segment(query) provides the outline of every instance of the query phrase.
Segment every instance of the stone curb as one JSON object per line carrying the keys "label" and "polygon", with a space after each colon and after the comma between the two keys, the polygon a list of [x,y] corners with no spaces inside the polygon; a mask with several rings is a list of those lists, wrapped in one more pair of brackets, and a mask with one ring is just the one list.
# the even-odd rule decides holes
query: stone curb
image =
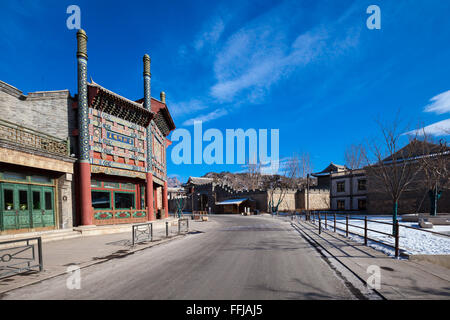
{"label": "stone curb", "polygon": [[[183,237],[190,233],[186,233],[188,234],[178,235],[160,240],[151,242],[143,247],[139,248],[131,249],[127,249],[127,252],[119,253],[116,257],[112,258],[102,258],[96,261],[91,261],[83,263],[79,265],[75,264],[71,264],[80,267],[80,269],[84,269],[94,265],[104,263],[113,259],[118,258],[132,254],[136,252],[142,251],[149,248],[163,244],[172,240],[178,239]],[[3,295],[11,291],[42,282],[43,281],[58,277],[67,273],[66,271],[62,272],[59,271],[47,276],[43,276],[42,278],[33,280],[27,283],[21,284],[15,287],[7,289],[4,291],[0,291],[0,300]],[[133,248],[131,245],[129,248]],[[11,278],[15,276],[9,277]]]}

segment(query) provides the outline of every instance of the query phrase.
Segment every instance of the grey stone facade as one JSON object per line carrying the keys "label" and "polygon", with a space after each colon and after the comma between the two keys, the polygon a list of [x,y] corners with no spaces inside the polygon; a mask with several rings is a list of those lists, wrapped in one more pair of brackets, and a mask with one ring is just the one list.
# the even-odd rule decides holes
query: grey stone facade
{"label": "grey stone facade", "polygon": [[27,128],[32,129],[62,139],[66,139],[70,135],[68,123],[73,123],[74,113],[72,106],[73,101],[68,90],[37,92],[32,92],[26,95],[16,88],[4,82],[0,81],[0,94],[1,118]]}
{"label": "grey stone facade", "polygon": [[[16,88],[0,80],[0,168],[22,173],[35,172],[53,179],[54,183],[54,195],[55,229],[64,229],[73,227],[75,211],[74,191],[73,184],[74,166],[76,159],[70,156],[71,151],[67,149],[67,142],[76,123],[75,112],[72,106],[73,100],[68,90],[40,92],[34,92],[26,95]],[[49,141],[56,141],[56,147],[48,148]],[[11,139],[12,135],[16,139]]]}

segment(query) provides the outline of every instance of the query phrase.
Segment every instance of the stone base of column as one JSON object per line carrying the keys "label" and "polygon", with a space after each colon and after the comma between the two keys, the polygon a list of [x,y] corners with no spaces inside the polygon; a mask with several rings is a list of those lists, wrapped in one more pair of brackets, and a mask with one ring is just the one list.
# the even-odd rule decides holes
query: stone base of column
{"label": "stone base of column", "polygon": [[165,218],[168,218],[169,214],[168,213],[168,187],[167,182],[168,181],[164,182],[163,195],[163,203],[165,214]]}
{"label": "stone base of column", "polygon": [[148,221],[152,221],[156,219],[155,218],[153,206],[153,177],[152,173],[147,172],[146,175],[146,197],[147,211]]}

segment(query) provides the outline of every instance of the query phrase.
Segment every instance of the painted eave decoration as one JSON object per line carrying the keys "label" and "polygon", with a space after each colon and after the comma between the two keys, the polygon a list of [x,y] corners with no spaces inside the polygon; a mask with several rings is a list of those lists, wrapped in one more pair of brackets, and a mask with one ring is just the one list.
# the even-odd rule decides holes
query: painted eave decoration
{"label": "painted eave decoration", "polygon": [[92,81],[88,85],[89,101],[89,105],[91,108],[99,110],[137,124],[144,127],[147,127],[156,114],[144,108],[142,104],[133,101],[123,97],[103,87]]}
{"label": "painted eave decoration", "polygon": [[[168,136],[170,132],[176,128],[168,108],[167,105],[158,100],[154,98],[151,98],[151,109],[155,116],[153,120],[154,120],[159,129],[163,134],[164,136]],[[144,99],[143,98],[136,101],[138,103],[143,103]]]}

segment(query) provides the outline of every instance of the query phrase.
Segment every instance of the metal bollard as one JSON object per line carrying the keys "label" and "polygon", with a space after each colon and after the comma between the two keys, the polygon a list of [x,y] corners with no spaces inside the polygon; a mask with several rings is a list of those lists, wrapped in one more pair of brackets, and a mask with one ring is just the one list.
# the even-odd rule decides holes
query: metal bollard
{"label": "metal bollard", "polygon": [[178,220],[178,235],[180,235],[181,231],[180,226],[181,228],[180,224],[180,220]]}
{"label": "metal bollard", "polygon": [[321,234],[321,218],[320,213],[318,217],[319,218],[318,222],[319,220],[319,234]]}
{"label": "metal bollard", "polygon": [[38,239],[38,250],[39,266],[39,271],[43,271],[43,262],[42,245],[42,240],[40,236]]}
{"label": "metal bollard", "polygon": [[348,214],[346,217],[346,237],[348,237],[349,233],[348,226],[349,228],[348,223]]}
{"label": "metal bollard", "polygon": [[325,213],[325,229],[327,229],[327,213]]}
{"label": "metal bollard", "polygon": [[395,225],[395,257],[398,258],[399,256],[399,224],[398,220],[396,220]]}
{"label": "metal bollard", "polygon": [[151,243],[153,240],[153,223],[151,223],[150,225],[151,239]]}
{"label": "metal bollard", "polygon": [[336,215],[334,212],[334,232],[336,232]]}
{"label": "metal bollard", "polygon": [[365,221],[364,219],[365,224],[364,231],[364,243],[367,247],[367,216],[365,216]]}
{"label": "metal bollard", "polygon": [[169,224],[167,220],[166,222],[166,237],[168,237],[169,228]]}

